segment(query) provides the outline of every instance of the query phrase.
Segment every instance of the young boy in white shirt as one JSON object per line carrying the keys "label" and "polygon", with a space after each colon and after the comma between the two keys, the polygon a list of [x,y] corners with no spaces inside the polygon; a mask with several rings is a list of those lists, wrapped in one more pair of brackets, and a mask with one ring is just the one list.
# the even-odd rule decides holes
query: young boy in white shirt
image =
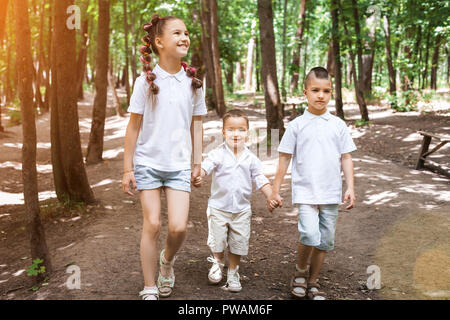
{"label": "young boy in white shirt", "polygon": [[[311,70],[306,77],[304,93],[308,102],[308,107],[302,116],[298,117],[289,123],[278,148],[279,154],[279,162],[273,186],[273,193],[269,199],[277,202],[282,207],[282,199],[278,193],[292,157],[292,203],[299,205],[298,210],[299,214],[298,227],[300,234],[298,249],[298,258],[293,279],[291,283],[291,293],[295,296],[303,299],[307,294],[311,298],[317,300],[325,300],[325,294],[320,289],[318,278],[326,253],[334,249],[334,237],[339,205],[342,198],[342,188],[341,167],[344,174],[347,187],[344,198],[344,202],[350,202],[346,209],[354,208],[355,198],[352,159],[350,153],[356,149],[345,122],[327,111],[327,105],[331,97],[332,91],[331,79],[326,69],[317,66]],[[310,265],[308,269],[308,261],[310,257]]]}
{"label": "young boy in white shirt", "polygon": [[[272,187],[262,171],[261,161],[244,144],[248,140],[249,120],[243,111],[234,109],[227,112],[223,118],[223,128],[222,132],[225,142],[210,152],[202,163],[201,176],[194,181],[194,186],[201,185],[203,178],[212,173],[211,195],[208,202],[207,214],[208,224],[208,238],[207,243],[213,253],[213,257],[208,257],[208,261],[213,263],[208,275],[209,282],[216,285],[222,280],[224,264],[224,251],[229,246],[229,262],[226,285],[221,287],[231,292],[239,292],[242,288],[238,271],[241,256],[248,254],[251,218],[252,213],[250,201],[253,182],[257,189],[262,191],[267,198],[272,194]],[[277,205],[277,201],[266,204],[271,212]]]}

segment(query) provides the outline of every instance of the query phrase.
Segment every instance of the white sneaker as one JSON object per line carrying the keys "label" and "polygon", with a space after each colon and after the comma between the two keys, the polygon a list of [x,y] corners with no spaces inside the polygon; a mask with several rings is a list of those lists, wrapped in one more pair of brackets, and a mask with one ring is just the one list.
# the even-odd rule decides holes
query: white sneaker
{"label": "white sneaker", "polygon": [[227,282],[224,289],[231,292],[239,292],[243,289],[242,288],[240,281],[240,277],[238,272],[239,268],[237,265],[236,269],[228,269],[227,274]]}
{"label": "white sneaker", "polygon": [[208,279],[211,284],[216,284],[220,282],[222,280],[223,276],[223,272],[224,264],[222,263],[217,259],[211,256],[207,258],[207,261],[213,263],[213,264],[209,271],[208,275]]}

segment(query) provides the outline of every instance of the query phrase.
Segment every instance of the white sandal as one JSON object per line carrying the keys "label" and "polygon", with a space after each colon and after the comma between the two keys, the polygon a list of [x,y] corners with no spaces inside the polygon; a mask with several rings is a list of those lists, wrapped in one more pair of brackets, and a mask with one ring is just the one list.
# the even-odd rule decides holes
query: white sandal
{"label": "white sandal", "polygon": [[160,266],[164,265],[165,267],[169,267],[169,265],[171,269],[170,272],[169,277],[165,278],[167,277],[162,276],[161,272],[159,272],[157,283],[159,294],[162,297],[168,297],[171,295],[174,285],[175,281],[175,277],[173,267],[176,257],[173,258],[171,262],[169,262],[165,261],[164,254],[164,248],[161,252],[160,257]]}
{"label": "white sandal", "polygon": [[153,287],[155,288],[145,289],[139,292],[139,296],[143,299],[141,300],[159,300],[159,296],[158,289],[157,287]]}
{"label": "white sandal", "polygon": [[207,258],[207,261],[213,263],[213,264],[209,271],[208,276],[209,283],[213,284],[217,284],[218,283],[222,280],[223,276],[223,272],[224,264],[220,262],[219,261],[219,260],[212,256],[211,256]]}

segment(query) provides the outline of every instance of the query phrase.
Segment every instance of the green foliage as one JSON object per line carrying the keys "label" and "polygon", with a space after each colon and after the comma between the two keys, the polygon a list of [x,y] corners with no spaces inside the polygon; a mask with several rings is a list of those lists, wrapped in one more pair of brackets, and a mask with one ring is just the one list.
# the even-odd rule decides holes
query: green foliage
{"label": "green foliage", "polygon": [[44,261],[41,259],[36,259],[31,262],[33,262],[31,266],[26,270],[28,276],[37,276],[46,272],[46,269],[44,265],[40,266]]}
{"label": "green foliage", "polygon": [[356,126],[354,127],[359,127],[368,126],[372,124],[372,122],[370,121],[360,120],[356,120],[354,124]]}
{"label": "green foliage", "polygon": [[394,109],[399,112],[402,112],[417,111],[418,95],[416,91],[412,90],[408,90],[406,91],[402,91],[395,96],[390,96],[388,97],[388,101],[393,109]]}

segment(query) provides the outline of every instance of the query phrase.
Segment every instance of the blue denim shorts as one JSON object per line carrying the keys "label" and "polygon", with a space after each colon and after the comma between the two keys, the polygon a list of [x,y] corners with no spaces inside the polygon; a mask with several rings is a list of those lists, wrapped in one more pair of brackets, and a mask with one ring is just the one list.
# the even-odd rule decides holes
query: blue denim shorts
{"label": "blue denim shorts", "polygon": [[300,204],[298,210],[298,229],[300,233],[300,242],[308,246],[313,246],[320,250],[329,251],[334,250],[334,241],[336,225],[338,214],[338,204],[316,205]]}
{"label": "blue denim shorts", "polygon": [[170,172],[157,170],[147,166],[140,165],[136,165],[134,169],[134,174],[136,181],[137,188],[140,192],[140,190],[156,189],[162,187],[168,187],[175,190],[179,190],[184,191],[191,192],[191,169]]}

